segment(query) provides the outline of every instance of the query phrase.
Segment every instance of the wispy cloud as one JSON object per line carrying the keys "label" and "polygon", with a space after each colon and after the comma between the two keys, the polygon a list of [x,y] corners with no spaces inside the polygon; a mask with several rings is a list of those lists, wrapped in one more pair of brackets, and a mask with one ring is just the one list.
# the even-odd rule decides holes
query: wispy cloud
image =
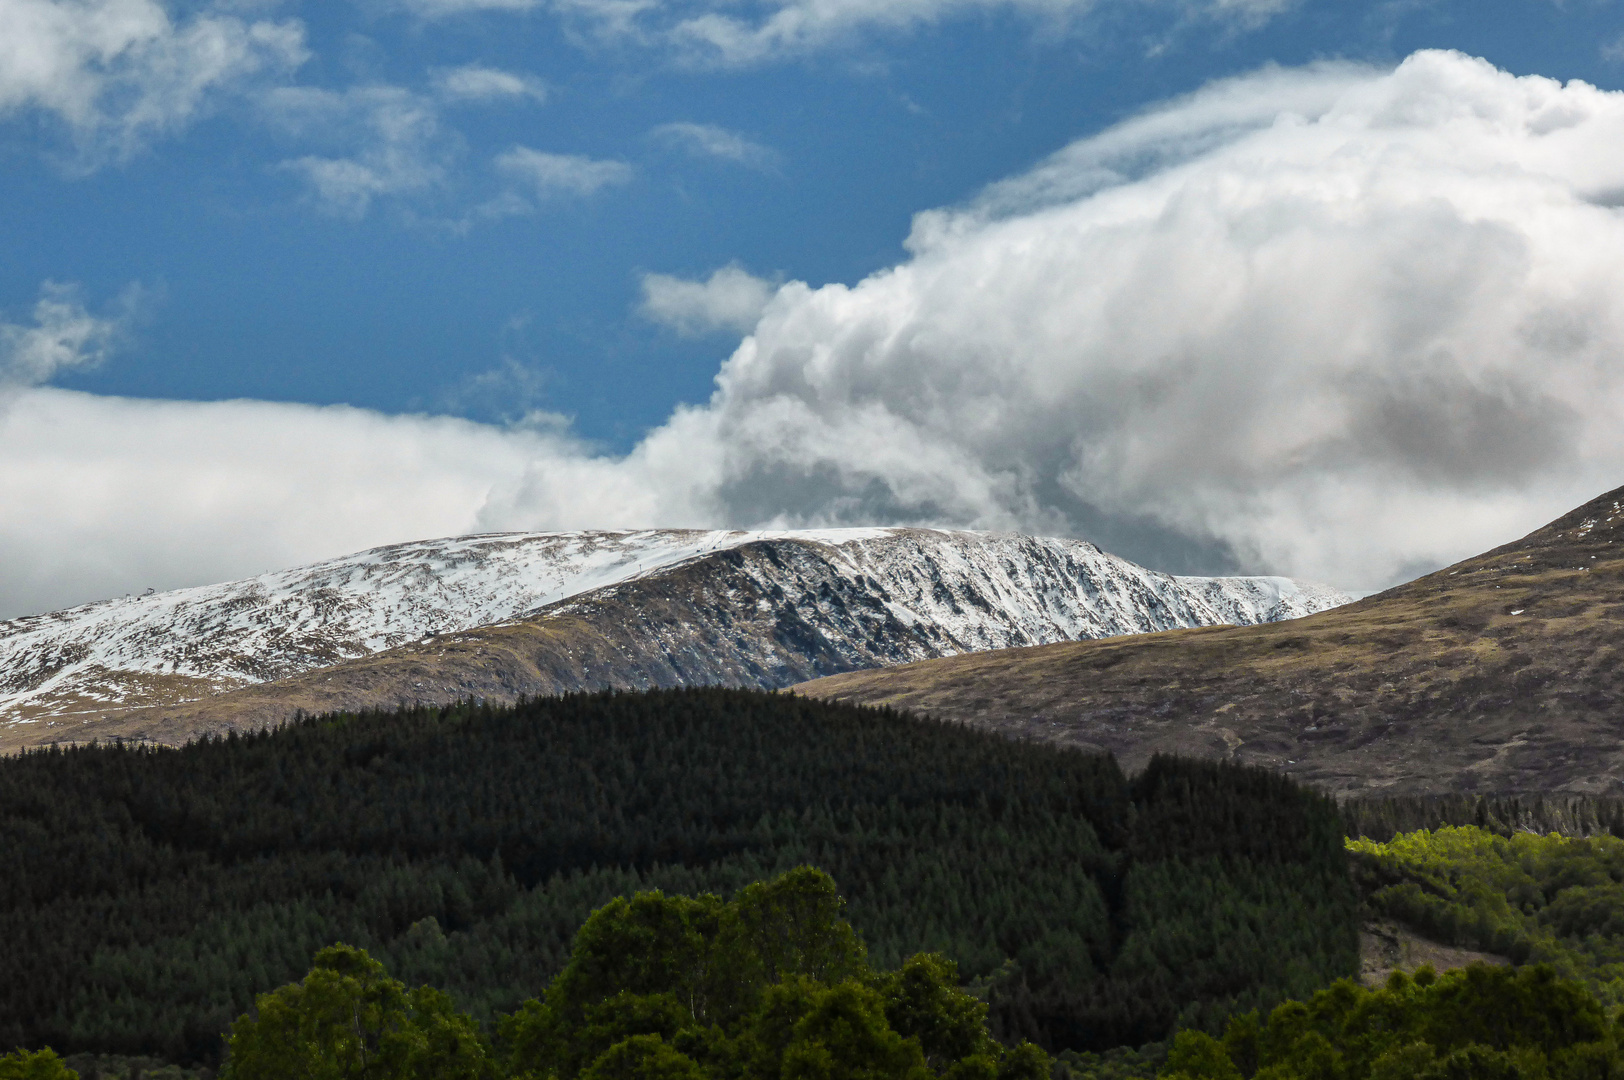
{"label": "wispy cloud", "polygon": [[540,0],[397,0],[398,6],[422,18],[437,19],[490,11],[503,12],[524,12],[540,7]]}
{"label": "wispy cloud", "polygon": [[512,355],[504,355],[497,365],[463,379],[443,395],[442,402],[447,410],[459,415],[493,419],[505,424],[538,427],[565,433],[570,426],[569,418],[543,408],[548,396],[550,374],[545,368],[523,361]]}
{"label": "wispy cloud", "polygon": [[304,178],[319,207],[329,213],[354,218],[363,216],[377,197],[425,192],[443,183],[458,140],[443,129],[435,104],[421,95],[396,86],[368,86],[335,91],[306,87],[277,88],[260,99],[266,117],[290,135],[342,149],[334,155],[308,154],[283,161],[281,167]]}
{"label": "wispy cloud", "polygon": [[442,98],[454,101],[486,101],[508,99],[528,99],[543,103],[547,97],[547,88],[544,82],[536,77],[476,64],[458,67],[438,69],[431,74],[434,91]]}
{"label": "wispy cloud", "polygon": [[[1079,27],[1099,10],[1122,5],[1126,0],[788,0],[752,8],[723,0],[569,0],[557,9],[595,25],[601,34],[665,48],[682,64],[697,67],[742,67],[782,61],[852,44],[874,34],[901,34],[987,10],[1006,10],[1055,28]],[[1131,0],[1165,9],[1177,34],[1185,28],[1202,27],[1227,33],[1253,31],[1296,6],[1301,0]]]}
{"label": "wispy cloud", "polygon": [[31,324],[0,321],[0,395],[45,383],[60,372],[93,367],[104,361],[127,332],[140,307],[143,294],[139,286],[128,287],[107,314],[95,315],[87,309],[76,286],[46,281],[33,308]]}
{"label": "wispy cloud", "polygon": [[1255,30],[1301,4],[1301,0],[778,0],[772,4],[746,5],[733,0],[537,0],[393,0],[396,5],[422,18],[439,19],[481,12],[523,13],[543,10],[563,17],[594,36],[666,52],[680,65],[698,67],[741,67],[784,61],[851,44],[877,33],[894,35],[991,10],[1009,11],[1052,28],[1078,28],[1099,10],[1127,6],[1160,8],[1169,19],[1168,43],[1190,29],[1236,34]]}
{"label": "wispy cloud", "polygon": [[643,299],[640,310],[645,317],[669,327],[686,336],[694,336],[719,330],[729,330],[742,334],[754,328],[776,290],[776,284],[752,275],[735,264],[717,269],[703,282],[662,274],[645,274],[641,282]]}
{"label": "wispy cloud", "polygon": [[0,0],[0,117],[37,112],[62,124],[72,145],[69,168],[85,172],[111,160],[128,157],[158,137],[183,127],[212,108],[224,95],[291,71],[308,59],[303,23],[295,21],[246,20],[222,8],[207,8],[177,22],[156,0]]}
{"label": "wispy cloud", "polygon": [[1181,5],[1189,17],[1200,21],[1226,23],[1245,28],[1257,28],[1298,6],[1302,0],[1180,0]]}
{"label": "wispy cloud", "polygon": [[596,159],[579,155],[546,152],[520,145],[498,156],[494,163],[498,171],[522,186],[526,194],[543,199],[564,195],[588,196],[606,187],[627,184],[633,177],[633,168],[623,161]]}
{"label": "wispy cloud", "polygon": [[695,156],[714,158],[762,170],[772,169],[779,163],[780,154],[770,147],[753,141],[738,133],[715,125],[684,121],[662,124],[652,129],[650,133],[655,139]]}

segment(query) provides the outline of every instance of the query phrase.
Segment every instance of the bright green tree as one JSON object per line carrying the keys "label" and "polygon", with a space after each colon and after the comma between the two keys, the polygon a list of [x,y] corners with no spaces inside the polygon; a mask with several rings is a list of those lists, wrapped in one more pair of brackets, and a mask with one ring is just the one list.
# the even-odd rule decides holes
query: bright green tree
{"label": "bright green tree", "polygon": [[724,909],[715,950],[715,996],[720,1016],[737,1015],[751,1011],[766,988],[796,976],[828,984],[867,974],[866,947],[843,915],[844,903],[831,876],[811,866],[800,866],[769,881],[750,884]]}
{"label": "bright green tree", "polygon": [[581,1075],[582,1080],[709,1080],[704,1070],[690,1058],[669,1045],[657,1034],[632,1036],[615,1044],[598,1057]]}
{"label": "bright green tree", "polygon": [[588,917],[576,936],[569,961],[539,1001],[528,1002],[498,1025],[513,1070],[574,1076],[622,1038],[658,1035],[665,1044],[702,1045],[729,1059],[737,1052],[718,1045],[721,1029],[736,1030],[755,1012],[768,988],[802,977],[821,984],[870,975],[862,942],[843,915],[843,903],[830,876],[804,865],[769,881],[749,885],[730,903],[711,895],[689,898],[653,891],[611,901]]}
{"label": "bright green tree", "polygon": [[937,954],[918,954],[905,961],[901,969],[878,979],[878,987],[885,1000],[885,1015],[891,1027],[901,1035],[918,1040],[928,1065],[938,1071],[960,1060],[977,1055],[993,1058],[997,1047],[984,1028],[988,1006],[960,988],[956,964]]}
{"label": "bright green tree", "polygon": [[0,1080],[79,1080],[78,1073],[68,1068],[53,1050],[46,1048],[33,1053],[20,1049],[0,1057]]}
{"label": "bright green tree", "polygon": [[571,1077],[611,1045],[627,1037],[658,1034],[667,1040],[708,1013],[714,982],[711,966],[724,903],[714,896],[674,897],[656,891],[613,900],[592,914],[577,933],[569,962],[548,988],[543,999],[528,1001],[498,1026],[512,1069],[541,1073],[552,1069]]}
{"label": "bright green tree", "polygon": [[1177,1034],[1162,1075],[1173,1080],[1190,1080],[1197,1077],[1203,1080],[1242,1080],[1242,1074],[1233,1061],[1225,1045],[1207,1034],[1195,1031],[1182,1031]]}
{"label": "bright green tree", "polygon": [[257,997],[255,1011],[239,1018],[230,1030],[223,1080],[485,1080],[494,1074],[490,1056],[472,1019],[456,1011],[447,995],[426,986],[409,992],[399,981],[388,978],[382,965],[362,950],[336,944],[320,951],[304,980]]}
{"label": "bright green tree", "polygon": [[902,1037],[886,1021],[884,1000],[878,992],[852,979],[833,986],[816,988],[802,999],[806,1009],[789,1030],[778,1073],[782,1080],[927,1080],[931,1076],[917,1039]]}
{"label": "bright green tree", "polygon": [[1049,1080],[1052,1067],[1051,1058],[1042,1048],[1032,1043],[1024,1041],[1006,1052],[999,1061],[996,1075],[998,1080]]}

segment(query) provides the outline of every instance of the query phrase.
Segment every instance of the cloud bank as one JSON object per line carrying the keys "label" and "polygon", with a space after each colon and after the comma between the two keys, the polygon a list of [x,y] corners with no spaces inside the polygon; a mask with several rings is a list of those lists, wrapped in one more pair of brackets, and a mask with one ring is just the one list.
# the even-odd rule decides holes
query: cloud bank
{"label": "cloud bank", "polygon": [[0,611],[7,617],[130,592],[223,580],[382,543],[471,530],[486,499],[535,461],[580,453],[556,437],[488,427],[450,418],[389,417],[360,410],[244,401],[200,403],[114,399],[49,388],[26,391],[0,419],[0,561],[5,566]]}
{"label": "cloud bank", "polygon": [[[25,585],[41,605],[76,581],[158,586],[267,568],[391,539],[485,528],[874,523],[924,523],[1079,534],[1130,557],[1175,570],[1269,570],[1368,590],[1510,539],[1624,480],[1624,93],[1507,74],[1458,53],[1424,52],[1389,70],[1328,66],[1228,80],[1083,141],[964,205],[917,216],[906,262],[852,285],[788,283],[771,293],[704,405],[681,408],[624,457],[597,455],[555,433],[291,406],[119,402],[42,389],[26,392],[0,423],[4,559],[13,568],[0,609],[16,611]],[[671,312],[705,312],[713,279],[673,293]]]}

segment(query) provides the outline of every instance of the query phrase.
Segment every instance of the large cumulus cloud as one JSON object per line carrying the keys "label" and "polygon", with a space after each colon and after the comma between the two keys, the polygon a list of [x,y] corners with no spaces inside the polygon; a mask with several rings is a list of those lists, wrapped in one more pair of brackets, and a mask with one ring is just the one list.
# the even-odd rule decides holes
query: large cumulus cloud
{"label": "large cumulus cloud", "polygon": [[[719,375],[715,399],[650,437],[638,457],[686,455],[698,463],[675,511],[740,521],[921,520],[1092,533],[1149,561],[1268,568],[1367,589],[1487,545],[1624,479],[1624,94],[1507,73],[1458,54],[1428,51],[1387,72],[1335,66],[1233,79],[1074,146],[964,208],[919,215],[910,242],[913,258],[852,287],[785,285]],[[570,499],[540,467],[503,520],[557,517]]]}
{"label": "large cumulus cloud", "polygon": [[[297,544],[260,543],[254,558],[288,562],[414,531],[593,526],[916,522],[1082,534],[1147,563],[1183,570],[1260,569],[1371,589],[1505,540],[1624,479],[1624,94],[1510,74],[1456,53],[1426,52],[1389,71],[1345,66],[1262,72],[1216,85],[1077,144],[961,207],[919,215],[906,262],[853,285],[781,285],[720,373],[710,402],[678,411],[625,457],[594,456],[554,434],[473,429],[447,443],[432,420],[328,414],[299,438],[333,445],[327,459],[401,460],[392,471],[274,465],[274,438],[239,460],[269,495],[255,503],[299,516],[304,484],[325,500]],[[360,506],[413,471],[455,477],[456,496],[403,503],[368,534]],[[39,495],[29,506],[37,519],[5,542],[45,546],[54,520],[87,510],[88,480]],[[0,431],[0,476],[45,466],[19,463],[16,433]],[[226,536],[247,510],[189,518],[198,537],[213,520]],[[443,463],[478,451],[478,465],[435,465],[406,447],[437,446]],[[193,406],[160,422],[185,426],[228,406]],[[167,466],[189,475],[200,467],[177,448]],[[109,405],[75,398],[86,415]]]}

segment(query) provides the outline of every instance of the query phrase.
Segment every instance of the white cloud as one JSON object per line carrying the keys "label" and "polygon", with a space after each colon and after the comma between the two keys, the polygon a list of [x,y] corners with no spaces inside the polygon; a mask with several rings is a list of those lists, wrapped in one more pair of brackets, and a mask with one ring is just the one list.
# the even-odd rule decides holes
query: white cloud
{"label": "white cloud", "polygon": [[[660,495],[671,516],[735,522],[925,521],[1080,532],[1155,563],[1230,554],[1235,564],[1369,588],[1512,537],[1624,479],[1624,190],[1624,94],[1506,74],[1459,54],[1426,52],[1391,71],[1330,67],[1232,80],[1082,143],[965,208],[920,215],[906,263],[854,285],[784,285],[719,375],[717,394],[705,408],[681,412],[610,475],[630,478],[649,461],[686,460],[693,479]],[[541,469],[492,522],[544,521],[567,512],[571,492]]]}
{"label": "white cloud", "polygon": [[476,64],[453,68],[436,70],[433,75],[433,84],[436,92],[444,98],[463,101],[483,101],[518,98],[527,98],[543,103],[548,95],[545,84],[535,77]]}
{"label": "white cloud", "polygon": [[1505,541],[1624,480],[1624,93],[1509,75],[1455,53],[1426,52],[1391,71],[1330,68],[1233,80],[1081,143],[966,207],[920,215],[907,262],[852,285],[783,285],[721,371],[709,403],[680,409],[625,457],[595,455],[550,433],[290,406],[116,402],[53,391],[27,391],[0,424],[0,580],[31,603],[219,577],[415,535],[494,528],[917,522],[1078,533],[1153,564],[1268,569],[1364,590]]}
{"label": "white cloud", "polygon": [[108,356],[126,330],[141,297],[139,288],[128,288],[111,316],[96,316],[86,309],[75,286],[46,282],[34,307],[32,326],[0,321],[0,402],[19,389],[42,384],[60,372],[96,366]]}
{"label": "white cloud", "polygon": [[737,133],[715,125],[687,122],[672,122],[653,128],[650,135],[668,144],[678,147],[695,156],[712,157],[758,169],[770,169],[776,165],[779,155],[771,148],[752,141]]}
{"label": "white cloud", "polygon": [[327,143],[341,150],[333,155],[308,154],[282,162],[282,167],[303,177],[320,207],[339,216],[359,217],[365,214],[376,197],[421,193],[443,184],[457,141],[444,131],[433,102],[404,88],[386,85],[355,87],[339,92],[309,87],[288,87],[272,90],[260,98],[266,117],[291,135]]}
{"label": "white cloud", "polygon": [[1297,6],[1299,0],[1213,0],[1209,3],[1191,2],[1187,0],[1185,6],[1199,19],[1233,20],[1249,27],[1259,26]]}
{"label": "white cloud", "polygon": [[1162,8],[1170,15],[1173,35],[1215,25],[1229,32],[1255,29],[1295,6],[1299,0],[1128,0],[961,0],[789,0],[756,6],[740,5],[729,0],[558,0],[554,7],[597,24],[600,33],[659,44],[673,50],[682,62],[699,66],[746,66],[798,57],[851,42],[875,33],[903,33],[986,10],[1007,10],[1052,27],[1073,28],[1090,18],[1099,8],[1131,6]]}
{"label": "white cloud", "polygon": [[539,424],[560,432],[567,431],[570,425],[569,418],[538,408],[546,400],[549,376],[546,370],[508,355],[503,357],[498,365],[466,377],[454,388],[444,394],[441,400],[445,408],[462,414],[501,418],[534,426]]}
{"label": "white cloud", "polygon": [[1158,49],[1193,31],[1231,33],[1255,30],[1300,4],[1300,0],[775,0],[771,3],[741,4],[732,0],[538,0],[393,0],[394,5],[424,19],[441,19],[483,12],[525,13],[544,9],[590,27],[597,36],[666,50],[686,65],[736,67],[791,59],[852,42],[872,33],[903,33],[987,10],[1007,10],[1052,28],[1077,29],[1100,8],[1158,8],[1167,15],[1166,39]]}
{"label": "white cloud", "polygon": [[696,335],[723,329],[746,333],[754,328],[777,288],[771,282],[755,277],[735,264],[715,270],[706,281],[695,281],[662,274],[646,274],[641,281],[643,300],[640,310],[647,318],[670,327],[682,335]]}
{"label": "white cloud", "polygon": [[142,401],[100,397],[54,389],[27,390],[0,419],[0,506],[0,618],[124,593],[233,578],[389,542],[470,531],[490,492],[514,481],[524,468],[549,455],[579,456],[553,435],[499,430],[449,418],[387,417],[359,410],[243,401],[203,403]]}
{"label": "white cloud", "polygon": [[300,21],[249,21],[211,8],[177,21],[155,0],[0,0],[0,117],[36,112],[52,116],[67,128],[76,147],[75,168],[90,169],[107,159],[128,156],[157,136],[178,129],[208,109],[221,93],[242,87],[255,77],[274,77],[298,67],[308,56]]}
{"label": "white cloud", "polygon": [[539,0],[398,0],[399,6],[422,18],[433,19],[450,17],[486,11],[524,12],[539,6]]}
{"label": "white cloud", "polygon": [[590,195],[604,187],[625,184],[632,178],[633,168],[621,161],[593,159],[585,156],[544,152],[520,145],[498,156],[494,161],[498,171],[523,184],[527,192],[544,199],[558,195]]}
{"label": "white cloud", "polygon": [[1211,83],[1197,92],[1156,106],[1095,136],[1072,143],[1026,173],[993,183],[974,199],[972,215],[926,213],[925,221],[966,223],[981,218],[1030,211],[1083,199],[1100,191],[1140,179],[1237,142],[1282,117],[1320,117],[1373,79],[1372,68],[1348,63],[1319,63],[1300,68],[1266,67],[1260,71]]}

